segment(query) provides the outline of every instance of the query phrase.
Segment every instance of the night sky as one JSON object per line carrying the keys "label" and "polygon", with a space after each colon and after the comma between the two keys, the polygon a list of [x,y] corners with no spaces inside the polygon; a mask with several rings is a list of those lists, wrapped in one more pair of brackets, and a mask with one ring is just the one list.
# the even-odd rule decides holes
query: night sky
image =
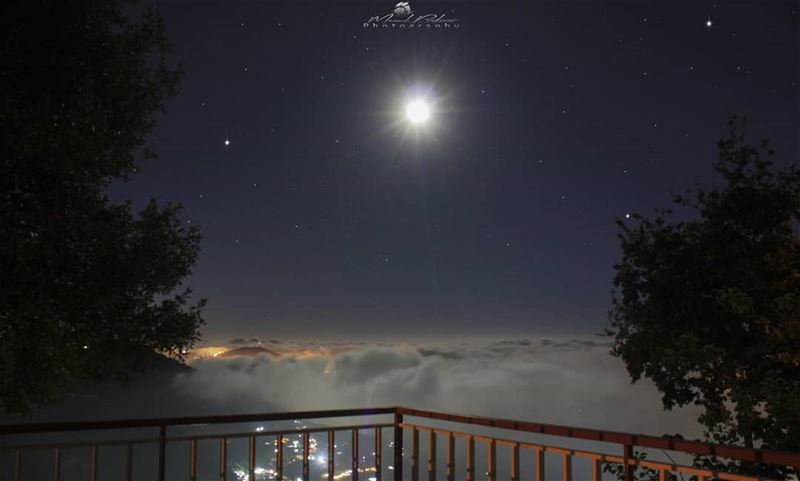
{"label": "night sky", "polygon": [[[751,139],[770,137],[781,164],[800,158],[800,19],[798,2],[438,2],[410,1],[414,13],[436,13],[459,19],[458,30],[391,30],[362,28],[371,16],[390,14],[395,2],[174,1],[151,3],[164,15],[176,62],[186,71],[179,96],[170,100],[150,140],[161,158],[141,163],[143,172],[129,183],[112,187],[112,197],[142,205],[148,197],[183,203],[185,222],[200,226],[204,237],[199,262],[187,284],[208,301],[204,334],[209,341],[240,337],[289,337],[410,338],[446,336],[589,335],[602,331],[610,303],[612,267],[620,255],[614,219],[670,205],[670,192],[713,181],[712,163],[730,113],[747,114]],[[433,106],[429,121],[413,126],[405,118],[405,103],[422,96]]]}

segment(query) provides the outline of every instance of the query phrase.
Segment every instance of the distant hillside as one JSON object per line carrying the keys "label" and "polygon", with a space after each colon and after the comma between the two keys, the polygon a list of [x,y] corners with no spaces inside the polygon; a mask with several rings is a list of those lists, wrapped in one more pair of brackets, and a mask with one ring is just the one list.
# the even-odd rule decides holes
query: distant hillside
{"label": "distant hillside", "polygon": [[149,370],[144,373],[140,373],[139,376],[144,375],[146,376],[155,374],[158,375],[172,375],[180,373],[188,373],[193,371],[192,367],[177,360],[160,354],[154,354],[154,358],[150,367]]}
{"label": "distant hillside", "polygon": [[221,358],[244,357],[252,357],[260,355],[268,355],[277,357],[281,354],[275,351],[258,346],[244,346],[238,348],[232,349],[218,355],[217,357]]}

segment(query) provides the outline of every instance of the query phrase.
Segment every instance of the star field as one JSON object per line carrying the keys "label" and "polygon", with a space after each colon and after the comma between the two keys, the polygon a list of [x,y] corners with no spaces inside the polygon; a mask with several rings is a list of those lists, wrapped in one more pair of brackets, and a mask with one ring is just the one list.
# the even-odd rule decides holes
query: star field
{"label": "star field", "polygon": [[[150,197],[182,203],[187,224],[200,226],[204,237],[201,257],[188,284],[208,299],[206,337],[249,336],[409,336],[597,333],[604,327],[610,300],[612,266],[619,256],[614,220],[668,206],[672,193],[711,180],[716,140],[723,135],[730,113],[747,114],[752,138],[770,137],[780,162],[798,158],[800,44],[797,2],[675,3],[605,2],[411,2],[414,9],[452,13],[463,21],[458,31],[382,31],[362,28],[368,17],[391,12],[392,2],[201,2],[154,2],[165,18],[175,57],[186,71],[180,94],[169,102],[151,138],[159,159],[143,162],[141,175],[112,189],[113,197],[141,202]],[[404,112],[407,97],[420,90],[434,98],[429,120],[410,130]]]}

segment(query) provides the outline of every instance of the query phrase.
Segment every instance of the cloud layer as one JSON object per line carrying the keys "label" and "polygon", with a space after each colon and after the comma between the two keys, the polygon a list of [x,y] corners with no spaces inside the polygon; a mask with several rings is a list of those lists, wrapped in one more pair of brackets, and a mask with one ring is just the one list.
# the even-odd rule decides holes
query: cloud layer
{"label": "cloud layer", "polygon": [[417,408],[658,435],[680,433],[691,438],[702,435],[695,421],[699,413],[695,407],[663,412],[659,395],[653,385],[645,380],[632,385],[622,363],[608,354],[609,346],[599,339],[518,339],[422,344],[262,341],[262,348],[235,343],[233,349],[213,355],[192,361],[190,369],[162,371],[124,386],[104,386],[80,391],[61,402],[37,410],[25,419],[1,418],[0,422],[51,421],[268,412],[404,405]]}
{"label": "cloud layer", "polygon": [[180,399],[194,399],[198,404],[227,407],[235,400],[236,407],[247,411],[326,409],[354,407],[404,405],[419,408],[598,428],[659,434],[680,432],[693,438],[701,434],[695,422],[698,412],[692,407],[667,413],[662,410],[658,391],[647,381],[631,385],[622,363],[608,354],[609,345],[592,339],[556,340],[547,338],[416,345],[386,345],[303,343],[275,343],[262,355],[199,359],[192,364],[194,372],[178,374],[170,387]]}

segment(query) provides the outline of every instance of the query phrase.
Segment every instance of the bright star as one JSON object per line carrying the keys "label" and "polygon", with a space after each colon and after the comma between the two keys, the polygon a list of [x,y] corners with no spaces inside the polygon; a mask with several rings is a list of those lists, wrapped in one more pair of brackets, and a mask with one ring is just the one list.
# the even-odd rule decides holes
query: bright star
{"label": "bright star", "polygon": [[706,26],[709,30],[712,26],[712,21],[709,17],[706,22]]}
{"label": "bright star", "polygon": [[409,121],[414,124],[419,124],[424,122],[430,117],[430,107],[423,99],[416,99],[407,104],[406,109],[406,116]]}
{"label": "bright star", "polygon": [[230,140],[226,138],[224,141],[224,145],[227,146],[231,145],[230,144]]}

